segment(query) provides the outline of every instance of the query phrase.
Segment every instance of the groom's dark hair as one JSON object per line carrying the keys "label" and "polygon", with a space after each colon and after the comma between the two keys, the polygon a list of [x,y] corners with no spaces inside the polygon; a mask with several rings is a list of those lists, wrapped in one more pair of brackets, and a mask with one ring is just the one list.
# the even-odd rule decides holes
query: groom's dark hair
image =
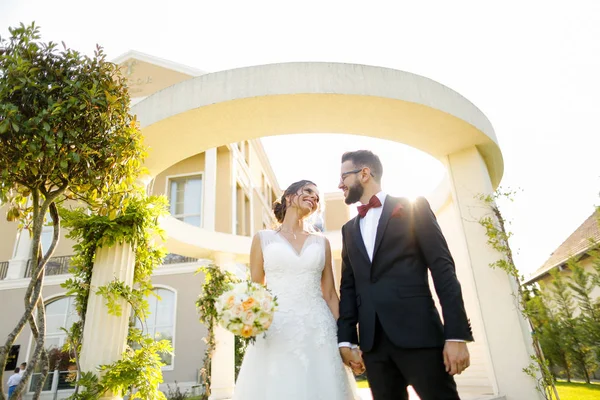
{"label": "groom's dark hair", "polygon": [[374,179],[377,183],[381,183],[381,179],[383,174],[383,167],[379,157],[372,152],[368,150],[357,150],[359,151],[347,152],[342,155],[342,163],[347,161],[351,161],[356,167],[360,168],[369,167]]}

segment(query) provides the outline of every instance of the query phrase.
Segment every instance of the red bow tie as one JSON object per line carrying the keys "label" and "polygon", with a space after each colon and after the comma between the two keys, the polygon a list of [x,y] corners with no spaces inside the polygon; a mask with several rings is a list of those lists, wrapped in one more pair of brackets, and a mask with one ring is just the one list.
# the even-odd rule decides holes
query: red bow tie
{"label": "red bow tie", "polygon": [[373,195],[369,201],[369,203],[365,205],[362,205],[358,206],[358,213],[362,219],[363,218],[364,218],[369,210],[372,208],[377,208],[382,206],[382,205],[379,199],[376,195]]}

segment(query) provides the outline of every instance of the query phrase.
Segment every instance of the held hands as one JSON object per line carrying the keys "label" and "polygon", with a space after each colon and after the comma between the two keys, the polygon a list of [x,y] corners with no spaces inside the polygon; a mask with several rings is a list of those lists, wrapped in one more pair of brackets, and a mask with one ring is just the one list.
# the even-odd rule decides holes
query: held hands
{"label": "held hands", "polygon": [[365,367],[364,363],[362,359],[362,352],[357,348],[353,349],[349,347],[341,347],[339,350],[344,364],[351,368],[355,375],[362,375],[365,371]]}
{"label": "held hands", "polygon": [[470,357],[466,342],[446,341],[443,352],[444,362],[446,368],[446,372],[452,375],[461,374],[470,364]]}

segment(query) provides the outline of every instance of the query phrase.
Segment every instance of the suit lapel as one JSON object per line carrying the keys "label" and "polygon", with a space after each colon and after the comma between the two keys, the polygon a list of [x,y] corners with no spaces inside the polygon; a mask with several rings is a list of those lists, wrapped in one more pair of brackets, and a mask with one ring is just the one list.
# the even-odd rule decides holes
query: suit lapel
{"label": "suit lapel", "polygon": [[353,228],[352,231],[355,243],[359,251],[363,256],[366,262],[370,265],[371,264],[362,236],[360,229],[360,217],[356,216],[352,224]]}
{"label": "suit lapel", "polygon": [[397,200],[391,196],[387,196],[384,204],[381,216],[379,221],[376,235],[374,248],[373,255],[373,260],[381,244],[386,228],[391,216],[393,210],[397,202]]}

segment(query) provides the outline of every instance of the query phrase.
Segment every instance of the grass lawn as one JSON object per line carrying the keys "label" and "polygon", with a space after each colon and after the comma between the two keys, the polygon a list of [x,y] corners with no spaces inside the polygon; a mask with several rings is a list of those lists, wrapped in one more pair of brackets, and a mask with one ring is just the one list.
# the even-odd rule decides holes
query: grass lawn
{"label": "grass lawn", "polygon": [[358,380],[356,383],[358,388],[369,388],[369,385],[367,380],[365,379],[363,380]]}
{"label": "grass lawn", "polygon": [[[561,400],[596,400],[600,399],[600,384],[591,383],[590,385],[582,383],[577,383],[557,382],[556,386],[560,396]],[[369,388],[367,380],[356,381],[359,388]],[[193,400],[200,399],[200,397],[191,397],[187,400]]]}
{"label": "grass lawn", "polygon": [[561,400],[596,400],[600,398],[600,384],[593,384],[577,383],[557,382],[556,386]]}
{"label": "grass lawn", "polygon": [[[556,386],[560,396],[561,400],[596,400],[600,399],[600,384],[591,384],[577,383],[557,382]],[[369,386],[367,380],[356,381],[359,388],[368,388]]]}

